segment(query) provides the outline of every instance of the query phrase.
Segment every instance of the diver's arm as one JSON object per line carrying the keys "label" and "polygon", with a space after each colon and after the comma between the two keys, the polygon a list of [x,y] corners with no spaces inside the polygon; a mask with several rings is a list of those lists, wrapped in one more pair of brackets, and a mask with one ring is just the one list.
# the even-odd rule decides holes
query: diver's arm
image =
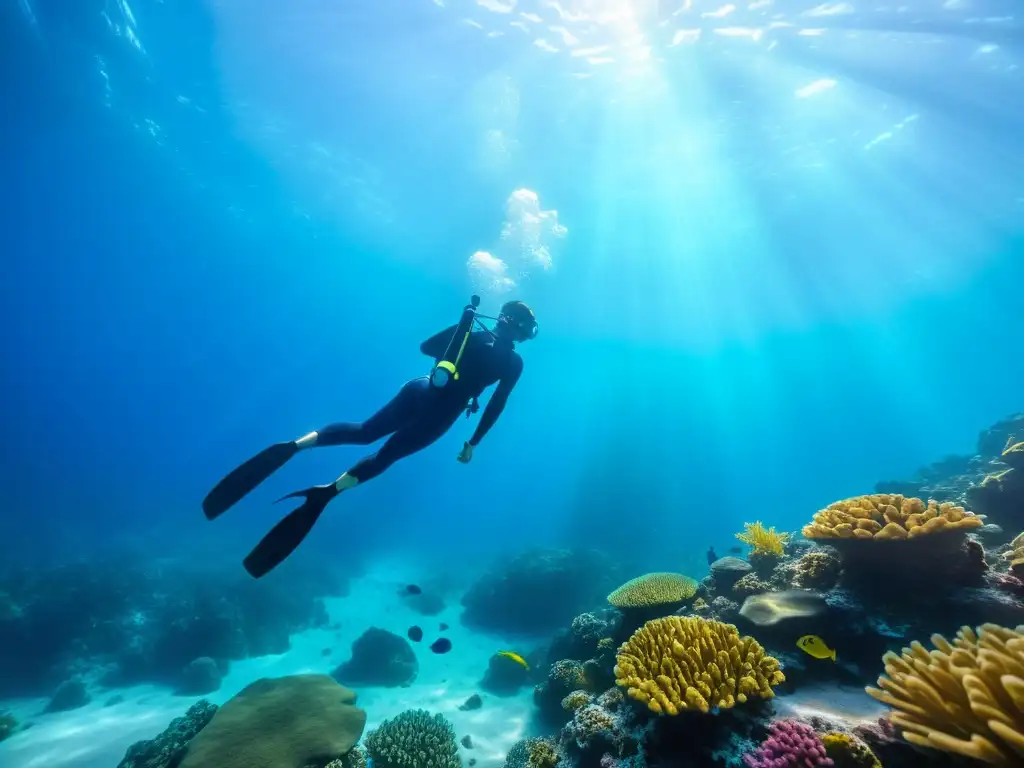
{"label": "diver's arm", "polygon": [[500,380],[482,415],[474,434],[468,442],[470,446],[476,447],[497,420],[504,408],[508,398],[519,379],[523,369],[522,359],[515,355],[507,375]]}
{"label": "diver's arm", "polygon": [[454,334],[458,325],[453,325],[432,336],[423,342],[420,347],[422,353],[435,359],[439,359],[443,357]]}

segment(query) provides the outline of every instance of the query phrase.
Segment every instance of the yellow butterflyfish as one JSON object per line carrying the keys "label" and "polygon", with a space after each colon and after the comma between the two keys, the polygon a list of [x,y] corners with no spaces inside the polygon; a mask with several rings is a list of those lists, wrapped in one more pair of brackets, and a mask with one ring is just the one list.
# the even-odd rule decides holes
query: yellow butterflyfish
{"label": "yellow butterflyfish", "polygon": [[527,670],[529,670],[529,666],[525,659],[520,655],[511,651],[499,651],[496,655],[508,658],[524,667]]}
{"label": "yellow butterflyfish", "polygon": [[834,663],[836,660],[836,654],[835,650],[829,648],[822,638],[815,635],[807,635],[800,638],[795,645],[811,656],[817,659],[831,659]]}

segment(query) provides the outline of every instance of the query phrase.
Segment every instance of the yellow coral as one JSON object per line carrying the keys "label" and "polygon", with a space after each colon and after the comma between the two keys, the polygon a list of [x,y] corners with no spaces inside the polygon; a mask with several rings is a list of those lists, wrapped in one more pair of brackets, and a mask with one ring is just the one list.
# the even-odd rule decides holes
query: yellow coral
{"label": "yellow coral", "polygon": [[1011,629],[985,623],[975,631],[968,627],[962,627],[952,644],[938,634],[930,639],[937,649],[930,652],[916,641],[900,655],[890,652],[883,657],[886,675],[878,679],[879,689],[868,687],[866,693],[896,709],[889,718],[903,729],[903,738],[912,744],[967,756],[995,766],[1019,766],[1024,760],[1024,625]]}
{"label": "yellow coral", "polygon": [[629,697],[645,703],[652,712],[673,715],[685,710],[695,710],[706,713],[712,708],[727,709],[752,697],[773,698],[772,686],[785,681],[776,659],[766,654],[762,646],[750,637],[740,637],[734,625],[704,619],[670,616],[649,621],[632,635],[618,652],[615,669],[616,684],[627,689]]}
{"label": "yellow coral", "polygon": [[591,695],[583,690],[577,690],[569,694],[562,699],[561,705],[564,710],[573,712],[578,709],[590,703]]}
{"label": "yellow coral", "polygon": [[1006,446],[1001,455],[1001,460],[1013,468],[1024,469],[1024,441],[1019,441],[1012,435],[1008,440]]}
{"label": "yellow coral", "polygon": [[781,556],[784,552],[784,545],[791,538],[789,534],[776,532],[774,528],[766,529],[760,521],[744,524],[745,532],[735,534],[736,538],[751,547],[754,554]]}
{"label": "yellow coral", "polygon": [[1024,533],[1020,533],[1010,544],[1010,550],[1003,554],[1003,558],[1010,561],[1009,569],[1016,575],[1024,575]]}
{"label": "yellow coral", "polygon": [[527,747],[528,757],[526,763],[527,768],[553,768],[559,764],[559,757],[554,745],[546,739],[538,738],[529,740]]}
{"label": "yellow coral", "polygon": [[830,732],[821,736],[827,755],[835,764],[836,768],[882,768],[882,764],[867,744],[845,733],[839,732]]}
{"label": "yellow coral", "polygon": [[625,583],[608,595],[607,600],[613,606],[619,608],[634,608],[655,606],[680,602],[691,598],[696,592],[698,585],[694,579],[678,573],[648,573]]}
{"label": "yellow coral", "polygon": [[597,646],[597,650],[609,650],[615,647],[615,640],[611,637],[603,637],[598,641]]}
{"label": "yellow coral", "polygon": [[810,539],[849,539],[902,540],[932,533],[981,527],[984,523],[980,518],[949,502],[939,503],[931,499],[926,503],[918,498],[907,498],[898,494],[875,494],[856,497],[836,502],[815,514],[813,522],[802,529],[804,537]]}

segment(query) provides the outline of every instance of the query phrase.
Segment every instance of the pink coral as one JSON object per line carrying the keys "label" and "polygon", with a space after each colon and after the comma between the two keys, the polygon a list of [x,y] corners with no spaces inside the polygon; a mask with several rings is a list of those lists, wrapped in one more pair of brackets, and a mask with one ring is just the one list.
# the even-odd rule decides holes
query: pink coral
{"label": "pink coral", "polygon": [[757,750],[744,756],[743,760],[748,768],[809,768],[834,766],[833,761],[827,757],[823,743],[811,727],[798,721],[777,721],[770,726],[768,737]]}

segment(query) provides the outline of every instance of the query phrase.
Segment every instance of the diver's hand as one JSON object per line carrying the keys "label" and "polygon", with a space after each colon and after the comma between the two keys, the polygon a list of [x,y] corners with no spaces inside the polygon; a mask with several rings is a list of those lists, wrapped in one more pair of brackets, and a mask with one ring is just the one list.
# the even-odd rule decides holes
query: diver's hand
{"label": "diver's hand", "polygon": [[473,455],[473,447],[469,442],[465,442],[463,447],[457,458],[458,461],[464,464],[468,464],[471,460]]}

